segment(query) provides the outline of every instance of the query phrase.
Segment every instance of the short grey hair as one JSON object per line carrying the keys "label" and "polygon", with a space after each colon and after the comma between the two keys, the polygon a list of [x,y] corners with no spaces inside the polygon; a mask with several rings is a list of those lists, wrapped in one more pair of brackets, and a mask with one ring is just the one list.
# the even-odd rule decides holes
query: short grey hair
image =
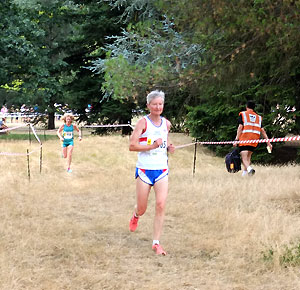
{"label": "short grey hair", "polygon": [[159,98],[157,97],[161,97],[164,103],[165,97],[165,93],[163,91],[153,90],[155,91],[151,91],[147,96],[147,104],[151,104],[149,103],[154,99]]}

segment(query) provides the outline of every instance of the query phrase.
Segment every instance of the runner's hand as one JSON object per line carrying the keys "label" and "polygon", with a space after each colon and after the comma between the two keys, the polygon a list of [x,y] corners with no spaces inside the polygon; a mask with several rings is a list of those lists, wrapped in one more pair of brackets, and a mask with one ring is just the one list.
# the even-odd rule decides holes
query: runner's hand
{"label": "runner's hand", "polygon": [[171,144],[167,147],[167,151],[171,153],[174,153],[175,151],[175,146],[172,144]]}

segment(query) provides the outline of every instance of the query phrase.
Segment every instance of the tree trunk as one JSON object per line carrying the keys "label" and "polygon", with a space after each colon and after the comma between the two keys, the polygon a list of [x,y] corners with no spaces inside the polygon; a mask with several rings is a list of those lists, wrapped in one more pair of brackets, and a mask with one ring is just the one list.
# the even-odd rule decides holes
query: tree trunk
{"label": "tree trunk", "polygon": [[55,129],[55,116],[54,112],[49,112],[48,115],[48,129]]}
{"label": "tree trunk", "polygon": [[122,135],[130,135],[132,131],[132,128],[128,126],[124,127],[122,127]]}
{"label": "tree trunk", "polygon": [[[300,116],[295,115],[297,116],[295,116],[296,130],[296,134],[300,134]],[[295,109],[296,107],[296,112],[299,112],[300,110],[300,103],[299,105],[300,98],[298,97],[296,97],[296,102]]]}
{"label": "tree trunk", "polygon": [[[123,127],[122,128],[122,135],[130,135],[132,131],[132,128],[129,126],[125,126]],[[129,119],[122,119],[118,122],[121,124],[129,124],[127,125],[131,124],[131,120]]]}

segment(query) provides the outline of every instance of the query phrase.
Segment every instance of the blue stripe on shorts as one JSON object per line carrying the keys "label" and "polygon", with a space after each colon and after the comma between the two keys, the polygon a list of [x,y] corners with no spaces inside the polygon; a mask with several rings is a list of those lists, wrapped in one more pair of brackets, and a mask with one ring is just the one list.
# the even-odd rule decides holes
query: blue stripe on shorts
{"label": "blue stripe on shorts", "polygon": [[154,185],[157,181],[163,178],[168,175],[168,169],[156,170],[149,170],[137,168],[136,167],[135,178],[139,177],[142,181],[150,185]]}

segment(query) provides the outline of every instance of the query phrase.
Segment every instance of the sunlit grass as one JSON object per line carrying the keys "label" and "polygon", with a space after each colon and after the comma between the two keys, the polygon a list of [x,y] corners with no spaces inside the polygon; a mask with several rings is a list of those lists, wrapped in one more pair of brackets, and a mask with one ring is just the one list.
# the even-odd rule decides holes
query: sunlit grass
{"label": "sunlit grass", "polygon": [[[193,177],[194,146],[179,149],[170,158],[169,192],[165,224],[161,242],[168,253],[167,257],[158,257],[151,250],[152,227],[154,212],[154,195],[150,194],[148,211],[140,220],[136,233],[129,233],[128,224],[135,202],[135,187],[134,172],[137,154],[128,150],[128,137],[114,136],[105,137],[91,136],[80,142],[76,140],[72,165],[73,174],[67,174],[65,161],[61,156],[59,139],[45,142],[43,146],[42,173],[39,172],[40,160],[39,151],[29,156],[31,177],[29,182],[27,169],[28,165],[26,156],[1,156],[1,162],[0,245],[0,289],[151,289],[298,289],[300,280],[295,247],[299,245],[300,229],[300,166],[268,167],[254,165],[257,174],[252,178],[242,178],[240,173],[230,174],[226,171],[223,159],[217,158],[200,146],[197,150],[196,171]],[[27,148],[34,149],[39,146],[35,143],[29,144],[28,140],[12,141],[0,141],[1,152],[26,152]],[[191,139],[187,136],[172,134],[171,139],[175,145],[190,143]],[[294,264],[282,263],[284,257],[289,258]]]}

